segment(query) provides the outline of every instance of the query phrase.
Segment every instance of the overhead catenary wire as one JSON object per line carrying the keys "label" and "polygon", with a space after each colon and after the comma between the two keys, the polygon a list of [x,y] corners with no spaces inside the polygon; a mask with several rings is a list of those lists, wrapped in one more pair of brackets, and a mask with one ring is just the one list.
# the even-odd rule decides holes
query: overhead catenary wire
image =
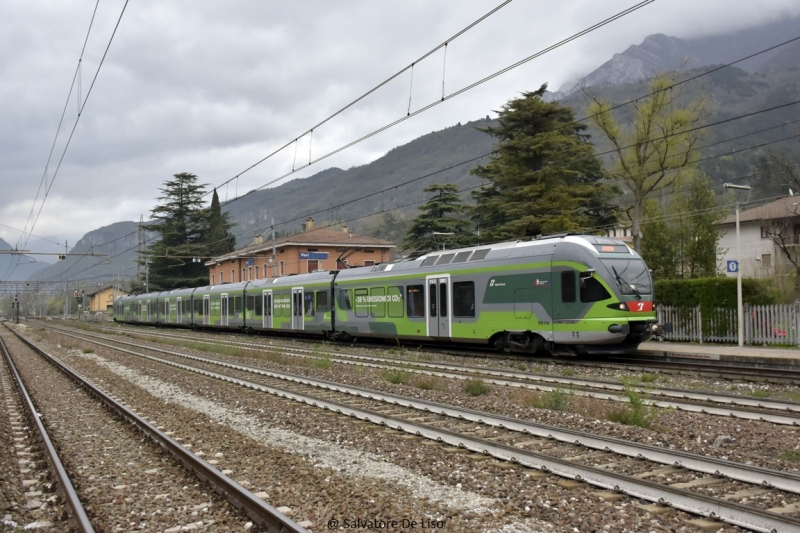
{"label": "overhead catenary wire", "polygon": [[63,162],[84,110],[97,80],[98,76],[107,56],[124,14],[129,0],[126,0],[124,4],[97,68],[85,96],[80,105],[78,115],[74,123],[49,184],[45,188],[45,193],[37,213],[30,226],[30,232],[33,232],[48,196],[57,176]]}
{"label": "overhead catenary wire", "polygon": [[[784,42],[769,48],[732,62],[704,72],[693,77],[676,83],[674,86],[676,86],[712,73],[726,67],[737,63],[746,59],[754,57],[760,54],[792,42],[800,38],[800,37]],[[645,95],[634,100],[615,106],[612,110],[628,103],[631,103],[647,96]],[[586,117],[580,121],[584,121],[592,117]]]}

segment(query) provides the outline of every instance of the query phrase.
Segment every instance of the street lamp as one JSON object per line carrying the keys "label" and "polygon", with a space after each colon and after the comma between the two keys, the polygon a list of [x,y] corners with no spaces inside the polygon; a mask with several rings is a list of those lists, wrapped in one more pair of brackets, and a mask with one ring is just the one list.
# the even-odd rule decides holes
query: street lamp
{"label": "street lamp", "polygon": [[[739,213],[739,202],[737,198],[735,205],[736,244],[737,276],[737,310],[738,332],[738,344],[741,348],[744,344],[743,309],[741,262],[740,232]],[[751,190],[750,186],[725,183],[724,188],[728,189]]]}

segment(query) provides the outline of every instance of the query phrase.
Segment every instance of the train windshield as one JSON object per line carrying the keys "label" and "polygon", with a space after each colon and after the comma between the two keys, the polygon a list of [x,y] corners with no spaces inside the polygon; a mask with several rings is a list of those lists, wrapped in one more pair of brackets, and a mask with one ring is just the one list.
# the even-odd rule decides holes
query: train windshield
{"label": "train windshield", "polygon": [[650,273],[642,259],[601,259],[601,261],[608,269],[620,290],[622,294],[639,296],[652,294],[652,282]]}

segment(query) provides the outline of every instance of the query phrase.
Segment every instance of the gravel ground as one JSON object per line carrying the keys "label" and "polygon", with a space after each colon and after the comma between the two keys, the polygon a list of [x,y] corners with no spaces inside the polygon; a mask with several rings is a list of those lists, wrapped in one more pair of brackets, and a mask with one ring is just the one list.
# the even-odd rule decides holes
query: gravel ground
{"label": "gravel ground", "polygon": [[[420,440],[260,394],[106,352],[95,347],[98,353],[83,353],[83,345],[65,351],[67,340],[60,350],[71,364],[100,379],[120,397],[136,398],[137,408],[171,428],[199,452],[221,454],[220,465],[275,506],[288,505],[296,521],[307,520],[311,530],[324,530],[328,521],[371,518],[444,520],[449,531],[693,531],[689,515],[670,510],[663,513],[630,498],[604,500],[596,490],[482,457],[443,449]],[[315,368],[305,360],[294,360],[297,364],[278,364],[262,359],[242,358],[244,362],[387,391],[441,401],[567,427],[769,466],[797,470],[790,451],[798,446],[797,429],[676,412],[660,413],[649,430],[620,425],[602,418],[615,406],[573,397],[566,413],[530,407],[531,397],[501,389],[474,398],[464,393],[462,382],[436,381],[431,388],[412,377],[406,385],[389,383],[380,372],[331,363],[330,368]],[[140,387],[161,401],[144,402]],[[719,525],[720,531],[737,531],[735,527]]]}
{"label": "gravel ground", "polygon": [[[3,336],[26,383],[64,464],[80,497],[86,511],[97,531],[115,532],[128,531],[161,531],[169,533],[194,530],[213,531],[244,531],[249,521],[190,474],[157,446],[127,424],[113,417],[110,412],[71,381],[8,334]],[[28,490],[39,489],[41,482],[34,477],[35,482]],[[23,524],[12,515],[11,520]]]}

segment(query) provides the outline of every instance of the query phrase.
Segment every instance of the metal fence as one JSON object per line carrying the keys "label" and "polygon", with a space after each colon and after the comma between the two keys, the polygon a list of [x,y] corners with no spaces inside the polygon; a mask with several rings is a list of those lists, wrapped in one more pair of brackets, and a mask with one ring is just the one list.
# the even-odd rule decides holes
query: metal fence
{"label": "metal fence", "polygon": [[[710,310],[701,311],[700,307],[686,308],[660,305],[656,307],[659,323],[673,323],[673,332],[664,335],[665,340],[695,342],[738,343],[737,318],[736,309],[717,308]],[[800,345],[800,341],[798,337],[800,313],[796,305],[772,305],[758,306],[745,304],[743,310],[744,342],[748,344],[771,345]]]}

